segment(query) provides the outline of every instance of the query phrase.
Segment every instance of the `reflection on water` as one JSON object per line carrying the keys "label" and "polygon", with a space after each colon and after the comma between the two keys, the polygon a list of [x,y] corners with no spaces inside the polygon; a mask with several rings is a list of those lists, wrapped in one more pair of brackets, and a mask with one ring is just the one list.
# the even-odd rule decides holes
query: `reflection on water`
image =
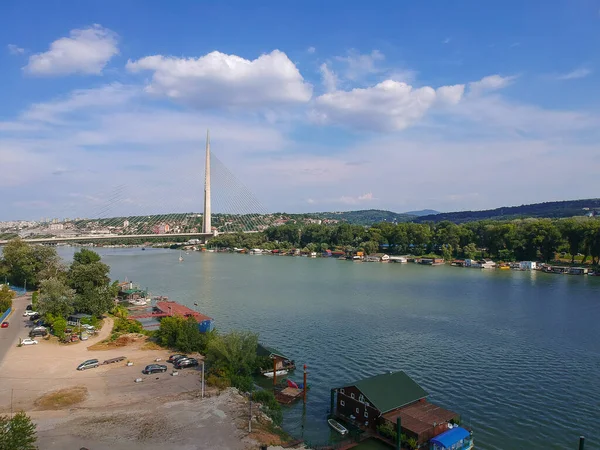
{"label": "reflection on water", "polygon": [[[262,340],[302,363],[308,364],[310,389],[306,408],[300,403],[286,409],[284,427],[294,434],[322,444],[331,437],[325,420],[329,406],[329,389],[353,380],[390,370],[405,370],[429,392],[431,400],[459,413],[474,429],[478,449],[554,449],[573,448],[580,434],[587,435],[589,448],[599,448],[594,426],[600,417],[600,341],[598,332],[600,320],[600,277],[559,276],[533,272],[475,270],[450,267],[425,267],[409,264],[352,263],[321,259],[203,253],[191,253],[179,264],[177,251],[150,249],[100,249],[106,263],[110,264],[113,278],[131,280],[191,307],[197,302],[199,311],[214,318],[217,329],[249,329],[260,333]],[[62,247],[61,254],[68,257],[74,250]],[[290,376],[300,382],[301,369]]]}

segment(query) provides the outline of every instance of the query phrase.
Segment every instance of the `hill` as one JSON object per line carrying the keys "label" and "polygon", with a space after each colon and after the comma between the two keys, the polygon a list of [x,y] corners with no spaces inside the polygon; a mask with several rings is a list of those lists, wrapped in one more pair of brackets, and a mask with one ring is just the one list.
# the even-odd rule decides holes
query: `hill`
{"label": "hill", "polygon": [[404,214],[414,216],[418,216],[433,215],[440,214],[440,212],[435,210],[429,209],[422,209],[424,210],[410,211],[403,213]]}
{"label": "hill", "polygon": [[467,211],[443,213],[421,216],[414,218],[413,222],[438,222],[447,220],[456,223],[462,223],[489,219],[494,220],[507,220],[532,217],[533,218],[560,218],[578,216],[583,216],[590,213],[595,215],[600,209],[600,199],[585,199],[581,200],[575,200],[548,202],[517,206],[505,207],[487,210],[477,211]]}
{"label": "hill", "polygon": [[340,212],[327,212],[311,213],[309,216],[322,219],[332,219],[346,222],[351,224],[366,225],[387,221],[388,222],[406,222],[414,219],[418,216],[405,213],[397,213],[385,210],[378,210],[373,209],[369,210],[348,211]]}

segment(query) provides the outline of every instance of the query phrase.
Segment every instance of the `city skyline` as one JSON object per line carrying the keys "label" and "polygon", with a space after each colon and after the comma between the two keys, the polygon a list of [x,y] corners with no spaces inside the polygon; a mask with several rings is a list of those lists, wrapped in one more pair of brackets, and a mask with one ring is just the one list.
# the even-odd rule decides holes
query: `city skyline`
{"label": "city skyline", "polygon": [[[483,7],[475,2],[463,2],[460,7],[439,2],[416,5],[385,2],[376,8],[352,8],[342,2],[305,2],[299,9],[267,2],[255,7],[239,1],[216,5],[189,3],[104,2],[91,9],[73,2],[23,4],[11,0],[0,6],[0,159],[3,170],[0,187],[4,195],[0,220],[89,216],[102,209],[116,191],[119,204],[111,215],[158,214],[167,210],[201,211],[203,197],[205,132],[210,127],[213,153],[249,188],[269,211],[304,212],[379,209],[399,212],[429,208],[441,211],[474,210],[547,201],[594,197],[591,190],[600,167],[597,55],[600,13],[593,4],[558,1],[540,4],[511,1]],[[213,211],[219,204],[217,188],[213,186]]]}

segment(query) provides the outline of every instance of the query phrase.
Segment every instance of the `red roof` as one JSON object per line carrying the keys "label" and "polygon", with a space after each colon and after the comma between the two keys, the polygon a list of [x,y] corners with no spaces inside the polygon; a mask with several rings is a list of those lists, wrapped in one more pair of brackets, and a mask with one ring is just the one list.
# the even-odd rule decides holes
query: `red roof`
{"label": "red roof", "polygon": [[193,310],[185,306],[179,304],[173,301],[160,301],[156,303],[156,308],[160,310],[164,313],[171,315],[176,315],[186,317],[194,317],[198,323],[203,322],[207,320],[213,320],[213,319],[200,313]]}

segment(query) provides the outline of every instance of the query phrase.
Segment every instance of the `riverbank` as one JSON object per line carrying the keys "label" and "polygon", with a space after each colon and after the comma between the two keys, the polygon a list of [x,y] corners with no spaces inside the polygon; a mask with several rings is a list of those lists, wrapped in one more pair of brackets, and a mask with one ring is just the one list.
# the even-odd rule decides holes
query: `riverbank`
{"label": "riverbank", "polygon": [[[168,448],[179,449],[197,448],[208,449],[257,449],[260,443],[277,444],[281,442],[278,436],[268,432],[268,427],[260,427],[261,422],[266,422],[255,407],[254,426],[258,432],[251,434],[247,433],[248,415],[247,400],[231,388],[219,395],[216,389],[207,388],[202,399],[199,371],[191,369],[181,370],[177,377],[169,374],[141,375],[144,365],[168,359],[169,351],[148,344],[146,335],[125,335],[118,346],[98,345],[111,334],[113,323],[112,318],[106,318],[100,332],[87,341],[63,345],[51,340],[40,339],[37,345],[11,347],[0,365],[0,413],[22,410],[29,414],[37,425],[39,447],[45,449],[85,448],[120,450],[148,450]],[[106,365],[84,371],[76,371],[77,365],[85,360],[94,358],[102,361],[124,355],[132,365],[122,363]]]}

